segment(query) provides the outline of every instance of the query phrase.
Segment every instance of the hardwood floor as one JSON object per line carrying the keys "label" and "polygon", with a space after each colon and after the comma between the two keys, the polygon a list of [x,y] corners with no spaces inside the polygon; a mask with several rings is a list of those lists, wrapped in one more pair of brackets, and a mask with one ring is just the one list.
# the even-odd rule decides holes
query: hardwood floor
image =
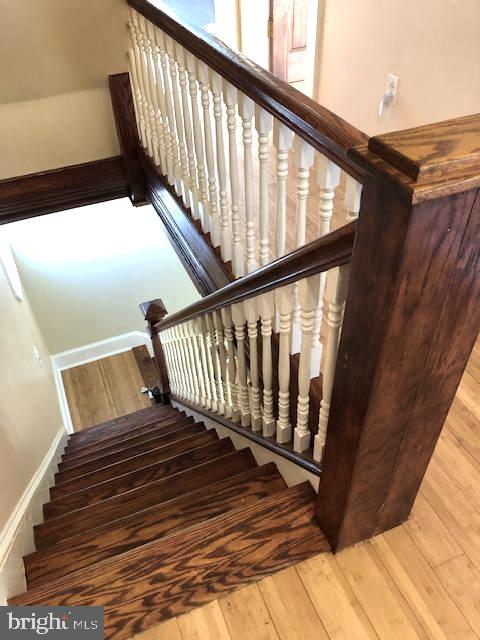
{"label": "hardwood floor", "polygon": [[480,341],[478,341],[470,360],[409,521],[403,525],[368,542],[334,555],[324,553],[181,616],[172,619],[137,636],[134,640],[291,640],[311,638],[322,640],[408,640],[412,639],[473,640],[480,637]]}
{"label": "hardwood floor", "polygon": [[144,384],[138,363],[138,356],[132,350],[62,371],[62,377],[69,406],[74,430],[78,431],[90,426],[151,406],[148,397],[140,394],[140,389]]}

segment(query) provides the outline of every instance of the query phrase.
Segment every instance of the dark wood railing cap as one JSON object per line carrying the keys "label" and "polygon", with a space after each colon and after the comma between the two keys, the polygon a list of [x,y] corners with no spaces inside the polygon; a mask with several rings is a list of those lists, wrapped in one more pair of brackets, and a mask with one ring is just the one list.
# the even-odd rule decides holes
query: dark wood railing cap
{"label": "dark wood railing cap", "polygon": [[263,267],[237,280],[156,324],[153,329],[158,332],[205,314],[243,301],[310,276],[350,262],[357,228],[357,221],[355,220],[330,233]]}
{"label": "dark wood railing cap", "polygon": [[286,82],[282,81],[243,55],[230,48],[220,40],[200,27],[180,17],[160,0],[127,0],[128,4],[156,26],[160,28],[186,49],[235,86],[312,145],[335,162],[356,179],[361,180],[364,173],[362,168],[357,165],[355,159],[348,157],[348,150],[368,141],[368,136],[357,128],[296,89]]}
{"label": "dark wood railing cap", "polygon": [[153,325],[161,321],[168,313],[164,304],[161,299],[155,299],[153,300],[144,302],[139,305],[140,310],[143,318],[151,325]]}
{"label": "dark wood railing cap", "polygon": [[370,138],[368,145],[362,145],[351,151],[350,155],[370,173],[385,177],[399,186],[412,202],[418,202],[442,196],[465,191],[480,185],[480,114],[473,115],[377,136]]}

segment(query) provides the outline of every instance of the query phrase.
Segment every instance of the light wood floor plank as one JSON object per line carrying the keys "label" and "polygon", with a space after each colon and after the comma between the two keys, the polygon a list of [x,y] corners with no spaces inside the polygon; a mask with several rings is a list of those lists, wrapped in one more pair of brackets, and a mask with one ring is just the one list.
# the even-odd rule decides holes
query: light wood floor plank
{"label": "light wood floor plank", "polygon": [[226,622],[232,640],[278,640],[279,637],[269,612],[260,592],[257,584],[252,584],[233,593],[219,601],[220,606]]}
{"label": "light wood floor plank", "polygon": [[440,578],[451,597],[453,598],[475,632],[476,636],[480,638],[480,572],[465,555],[451,560],[437,568],[437,572]]}
{"label": "light wood floor plank", "polygon": [[178,617],[178,623],[183,640],[231,640],[221,608],[217,600],[215,600],[206,605],[196,609],[184,615]]}
{"label": "light wood floor plank", "polygon": [[274,621],[275,627],[281,640],[302,640],[306,638],[315,638],[319,640],[328,640],[328,635],[294,567],[291,567],[265,579],[258,583],[260,592]]}
{"label": "light wood floor plank", "polygon": [[163,623],[155,626],[134,637],[134,640],[183,640],[179,627],[178,622],[176,618],[173,618]]}
{"label": "light wood floor plank", "polygon": [[378,638],[358,600],[338,566],[334,557],[330,554],[324,554],[315,557],[296,566],[297,571],[312,602],[331,640],[374,640]]}

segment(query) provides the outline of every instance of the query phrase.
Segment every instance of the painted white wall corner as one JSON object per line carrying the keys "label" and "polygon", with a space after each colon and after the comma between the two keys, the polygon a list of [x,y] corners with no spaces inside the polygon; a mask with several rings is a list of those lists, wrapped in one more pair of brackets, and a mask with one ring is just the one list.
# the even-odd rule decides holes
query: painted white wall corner
{"label": "painted white wall corner", "polygon": [[73,426],[69,409],[61,372],[64,370],[128,351],[135,347],[142,346],[146,346],[151,357],[154,355],[150,338],[148,334],[140,331],[133,331],[127,333],[111,337],[107,339],[55,354],[51,356],[52,363],[56,387],[63,419],[68,433],[73,433]]}
{"label": "painted white wall corner", "polygon": [[33,534],[33,526],[43,521],[42,505],[49,500],[49,488],[54,485],[54,476],[68,439],[68,434],[63,425],[59,430],[50,448],[29,484],[25,490],[15,509],[0,534],[0,606],[7,605],[7,599],[26,590],[25,574],[22,557],[35,550]]}

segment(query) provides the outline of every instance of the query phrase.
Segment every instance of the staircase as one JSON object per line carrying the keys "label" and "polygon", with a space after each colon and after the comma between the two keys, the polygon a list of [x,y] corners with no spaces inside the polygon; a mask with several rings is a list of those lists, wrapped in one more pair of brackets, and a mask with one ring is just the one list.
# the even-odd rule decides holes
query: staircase
{"label": "staircase", "polygon": [[156,405],[73,434],[70,439],[51,490],[51,501],[43,506],[45,521],[34,528],[36,551],[24,557],[27,591],[11,599],[10,605],[99,605],[105,607],[105,638],[127,638],[157,623],[201,605],[235,589],[328,549],[329,545],[313,519],[315,494],[308,482],[288,488],[274,463],[258,466],[250,449],[235,450],[230,438],[223,438],[170,406]]}

